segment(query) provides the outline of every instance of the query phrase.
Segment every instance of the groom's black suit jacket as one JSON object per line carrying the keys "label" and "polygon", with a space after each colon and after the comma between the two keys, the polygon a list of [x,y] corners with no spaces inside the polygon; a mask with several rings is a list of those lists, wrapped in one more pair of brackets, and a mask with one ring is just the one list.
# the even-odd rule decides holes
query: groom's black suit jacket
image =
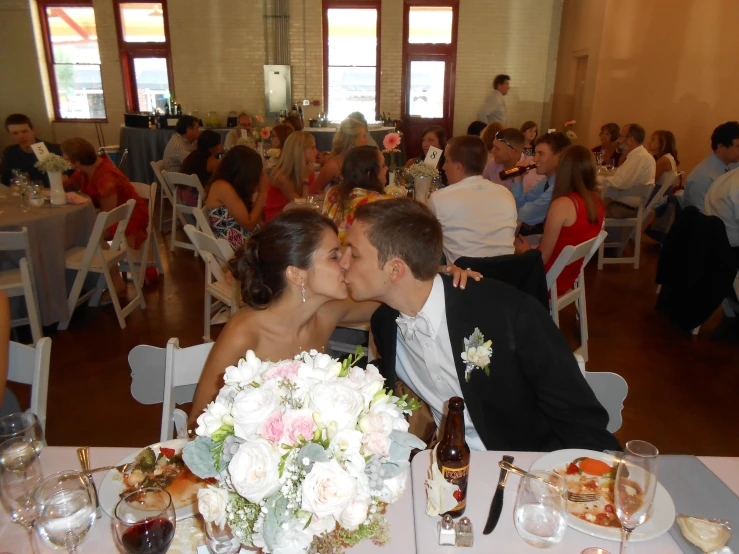
{"label": "groom's black suit jacket", "polygon": [[[488,450],[507,451],[551,451],[564,448],[621,449],[618,440],[606,430],[609,418],[584,378],[564,338],[546,310],[532,297],[496,280],[469,281],[465,290],[454,288],[450,278],[443,276],[447,323],[458,378],[466,406],[478,434]],[[376,346],[382,359],[381,370],[390,388],[394,388],[396,379],[396,344],[398,311],[383,304],[372,317],[371,326]],[[492,340],[492,353],[489,377],[479,368],[474,369],[469,382],[464,381],[465,365],[460,356],[464,349],[464,339],[471,335],[477,326],[487,340]]]}

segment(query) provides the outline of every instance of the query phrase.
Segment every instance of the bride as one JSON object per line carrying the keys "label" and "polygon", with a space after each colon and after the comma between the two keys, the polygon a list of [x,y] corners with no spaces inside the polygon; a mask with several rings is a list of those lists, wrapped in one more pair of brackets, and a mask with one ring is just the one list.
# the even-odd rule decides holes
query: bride
{"label": "bride", "polygon": [[[241,293],[246,306],[230,318],[213,346],[201,375],[193,401],[189,424],[193,429],[196,420],[208,403],[214,400],[223,384],[222,379],[226,367],[236,364],[248,350],[253,350],[260,359],[276,361],[293,358],[298,352],[312,350],[325,351],[330,337],[338,325],[349,325],[367,323],[379,304],[375,302],[355,302],[350,299],[339,262],[341,250],[336,228],[332,221],[311,210],[297,209],[282,213],[249,238],[235,260],[235,274],[241,284]],[[455,286],[460,282],[463,289],[468,276],[480,280],[480,274],[462,270],[454,266],[441,266],[440,271],[454,275]]]}

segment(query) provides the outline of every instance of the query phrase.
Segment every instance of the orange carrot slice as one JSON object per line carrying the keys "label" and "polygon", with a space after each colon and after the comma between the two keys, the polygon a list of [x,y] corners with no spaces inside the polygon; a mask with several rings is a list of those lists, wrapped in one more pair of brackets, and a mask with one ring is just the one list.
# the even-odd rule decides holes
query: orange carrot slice
{"label": "orange carrot slice", "polygon": [[582,471],[587,474],[591,475],[600,476],[612,470],[611,466],[599,460],[594,459],[590,458],[586,458],[580,462],[579,466]]}

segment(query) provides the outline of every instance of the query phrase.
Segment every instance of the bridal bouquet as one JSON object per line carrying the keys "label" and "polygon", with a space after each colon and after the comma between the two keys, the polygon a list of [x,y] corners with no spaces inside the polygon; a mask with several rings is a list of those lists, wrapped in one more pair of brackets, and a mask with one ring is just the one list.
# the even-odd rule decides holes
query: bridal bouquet
{"label": "bridal bouquet", "polygon": [[418,402],[396,397],[384,387],[384,379],[372,364],[364,370],[354,364],[364,355],[359,347],[355,355],[342,362],[313,350],[301,353],[292,360],[263,362],[250,350],[237,365],[226,368],[223,389],[198,419],[197,438],[185,447],[183,459],[193,473],[204,479],[215,478],[218,482],[199,492],[199,510],[207,522],[230,526],[234,535],[245,545],[259,547],[267,553],[288,554],[308,551],[321,553],[338,552],[367,538],[379,543],[390,541],[384,510],[401,496],[407,482],[411,449],[425,447],[424,443],[407,432],[409,425],[404,416],[418,407]]}

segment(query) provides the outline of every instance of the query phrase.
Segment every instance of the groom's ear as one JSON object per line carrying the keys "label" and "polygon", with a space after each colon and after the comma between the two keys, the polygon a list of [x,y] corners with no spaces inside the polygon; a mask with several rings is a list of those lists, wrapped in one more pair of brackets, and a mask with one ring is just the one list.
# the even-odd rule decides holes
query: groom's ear
{"label": "groom's ear", "polygon": [[387,262],[386,266],[389,271],[389,278],[391,283],[396,283],[400,281],[406,274],[408,268],[402,260],[398,258],[395,258]]}

